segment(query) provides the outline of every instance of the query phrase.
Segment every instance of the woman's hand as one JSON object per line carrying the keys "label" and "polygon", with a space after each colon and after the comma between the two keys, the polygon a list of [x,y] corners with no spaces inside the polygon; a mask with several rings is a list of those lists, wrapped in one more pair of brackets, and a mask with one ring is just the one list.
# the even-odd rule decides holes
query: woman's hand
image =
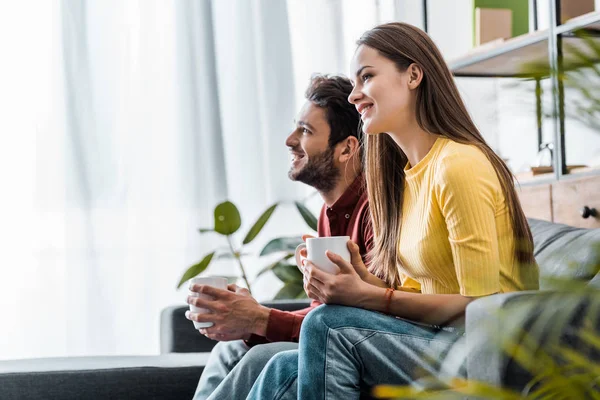
{"label": "woman's hand", "polygon": [[360,256],[359,249],[357,245],[349,241],[348,246],[351,256],[351,264],[337,254],[327,251],[326,255],[333,263],[337,265],[340,271],[335,275],[320,270],[311,262],[306,260],[303,268],[304,274],[304,288],[307,294],[310,298],[321,302],[325,304],[338,304],[352,306],[358,305],[368,283],[363,280],[357,272],[362,269],[368,273]]}
{"label": "woman's hand", "polygon": [[[347,247],[350,253],[351,259],[351,264],[354,269],[361,279],[366,282],[372,283],[370,277],[375,277],[368,270],[364,263],[361,255],[359,246],[355,243],[350,240],[347,243]],[[307,252],[306,248],[300,251],[300,255],[304,258],[308,257],[307,256]],[[308,235],[303,235],[302,238],[305,243],[308,238],[314,238],[314,236]]]}
{"label": "woman's hand", "polygon": [[348,241],[347,246],[350,253],[351,259],[350,263],[360,278],[365,282],[369,282],[369,276],[373,276],[368,270],[363,261],[362,257],[360,253],[360,249],[358,245],[352,241]]}

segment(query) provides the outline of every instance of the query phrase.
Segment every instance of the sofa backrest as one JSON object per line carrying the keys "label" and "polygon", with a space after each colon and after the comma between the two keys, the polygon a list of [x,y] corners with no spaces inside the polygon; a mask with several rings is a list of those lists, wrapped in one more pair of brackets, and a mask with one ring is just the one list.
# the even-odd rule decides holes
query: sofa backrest
{"label": "sofa backrest", "polygon": [[[574,279],[584,281],[595,287],[600,288],[600,277],[599,273],[600,263],[600,229],[586,229],[534,219],[528,219],[534,240],[534,254],[540,269],[540,289],[544,290],[557,288],[561,287],[560,279]],[[557,281],[547,278],[559,278]]]}

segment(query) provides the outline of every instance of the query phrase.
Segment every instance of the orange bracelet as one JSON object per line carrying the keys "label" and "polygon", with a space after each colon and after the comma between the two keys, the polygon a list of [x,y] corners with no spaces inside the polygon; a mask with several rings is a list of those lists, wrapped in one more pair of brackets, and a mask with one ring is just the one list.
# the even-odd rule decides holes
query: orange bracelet
{"label": "orange bracelet", "polygon": [[394,288],[386,288],[385,296],[386,300],[385,312],[386,314],[390,314],[390,308],[392,296],[393,296]]}

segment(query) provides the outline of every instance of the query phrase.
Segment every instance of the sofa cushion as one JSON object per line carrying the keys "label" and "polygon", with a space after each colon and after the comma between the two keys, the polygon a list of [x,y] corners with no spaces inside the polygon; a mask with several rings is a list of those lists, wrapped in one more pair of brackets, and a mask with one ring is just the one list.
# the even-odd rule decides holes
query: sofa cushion
{"label": "sofa cushion", "polygon": [[208,353],[188,353],[186,354],[171,354],[156,356],[123,356],[50,358],[4,361],[0,361],[0,399],[58,399],[62,400],[99,399],[192,399],[199,379],[209,355]]}
{"label": "sofa cushion", "polygon": [[[528,219],[534,240],[534,254],[540,269],[540,289],[544,290],[561,288],[560,278],[583,280],[595,286],[600,288],[600,279],[598,275],[600,264],[600,229],[585,229],[534,219]],[[553,280],[547,278],[559,278],[559,280]]]}

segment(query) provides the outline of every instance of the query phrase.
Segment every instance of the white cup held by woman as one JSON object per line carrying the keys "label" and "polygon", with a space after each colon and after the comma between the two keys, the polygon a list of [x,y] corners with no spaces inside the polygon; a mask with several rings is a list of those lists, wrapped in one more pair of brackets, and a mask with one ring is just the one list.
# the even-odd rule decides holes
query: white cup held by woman
{"label": "white cup held by woman", "polygon": [[312,262],[315,266],[324,271],[333,274],[337,274],[339,269],[326,255],[326,250],[339,255],[349,263],[351,259],[347,244],[350,239],[350,236],[334,236],[330,237],[326,237],[308,238],[305,243],[300,244],[296,249],[295,253],[296,263],[302,272],[302,263],[303,257],[299,254],[302,249],[306,248],[307,254],[306,259]]}

